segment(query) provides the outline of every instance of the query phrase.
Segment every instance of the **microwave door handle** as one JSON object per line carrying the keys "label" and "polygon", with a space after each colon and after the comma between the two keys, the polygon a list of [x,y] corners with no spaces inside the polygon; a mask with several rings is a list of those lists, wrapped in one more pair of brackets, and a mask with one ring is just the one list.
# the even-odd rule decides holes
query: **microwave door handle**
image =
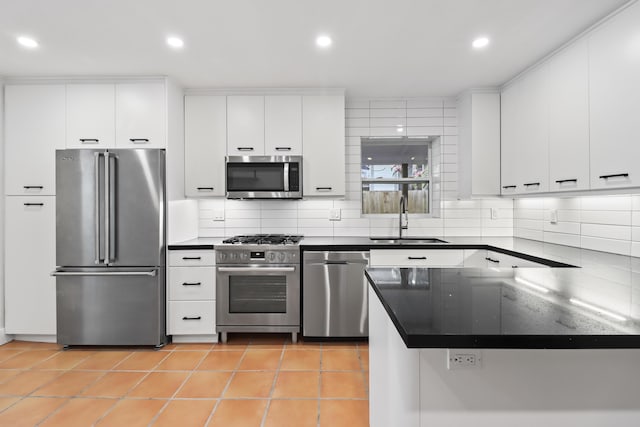
{"label": "microwave door handle", "polygon": [[287,162],[285,162],[284,165],[284,187],[283,191],[288,192],[290,184],[289,183],[289,168],[290,164]]}

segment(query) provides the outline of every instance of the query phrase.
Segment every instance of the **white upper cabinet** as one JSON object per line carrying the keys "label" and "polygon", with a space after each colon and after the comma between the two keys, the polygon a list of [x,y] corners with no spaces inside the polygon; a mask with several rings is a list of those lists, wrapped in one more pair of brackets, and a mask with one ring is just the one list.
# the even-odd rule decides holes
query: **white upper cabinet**
{"label": "white upper cabinet", "polygon": [[500,94],[496,92],[467,93],[458,99],[459,127],[459,163],[458,172],[459,180],[458,185],[459,197],[468,198],[475,196],[500,194]]}
{"label": "white upper cabinet", "polygon": [[10,85],[5,87],[5,195],[55,195],[55,150],[65,148],[65,85]]}
{"label": "white upper cabinet", "polygon": [[502,195],[516,194],[522,187],[517,174],[518,170],[519,150],[519,135],[520,131],[519,122],[520,113],[519,108],[521,95],[520,84],[516,81],[502,92],[501,97],[501,191]]}
{"label": "white upper cabinet", "polygon": [[548,67],[546,63],[524,76],[521,82],[520,105],[520,114],[519,121],[520,125],[518,150],[517,173],[519,177],[517,184],[520,193],[533,193],[549,191],[549,159],[548,155],[549,145],[549,108],[548,85]]}
{"label": "white upper cabinet", "polygon": [[553,57],[549,62],[549,161],[550,191],[584,190],[589,189],[589,111],[588,50],[587,41],[582,39]]}
{"label": "white upper cabinet", "polygon": [[185,193],[187,197],[218,196],[225,196],[225,168],[227,109],[225,96],[194,96],[185,96]]}
{"label": "white upper cabinet", "polygon": [[227,96],[227,155],[264,155],[265,129],[265,96]]}
{"label": "white upper cabinet", "polygon": [[66,123],[67,129],[66,148],[110,148],[115,146],[115,84],[69,84],[66,89]]}
{"label": "white upper cabinet", "polygon": [[640,41],[639,37],[640,3],[636,3],[614,17],[592,33],[589,37],[589,66],[590,146],[591,154],[590,159],[591,189],[597,189],[615,187],[640,186]]}
{"label": "white upper cabinet", "polygon": [[303,196],[343,196],[345,192],[345,106],[344,95],[309,95],[303,97],[303,113],[302,117],[303,141]]}
{"label": "white upper cabinet", "polygon": [[265,111],[265,155],[273,155],[277,156],[288,155],[302,155],[302,96],[276,96],[266,96],[264,105]]}
{"label": "white upper cabinet", "polygon": [[146,82],[142,83],[116,83],[116,118],[115,122],[116,128],[116,147],[123,148],[165,148],[167,131],[167,105],[166,88],[164,83]]}

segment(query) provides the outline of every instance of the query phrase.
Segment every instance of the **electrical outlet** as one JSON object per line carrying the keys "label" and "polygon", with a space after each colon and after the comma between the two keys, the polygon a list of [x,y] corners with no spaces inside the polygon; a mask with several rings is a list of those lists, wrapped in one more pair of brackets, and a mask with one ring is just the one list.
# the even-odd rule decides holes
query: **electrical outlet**
{"label": "electrical outlet", "polygon": [[448,349],[447,354],[447,369],[451,370],[464,369],[477,369],[481,368],[482,356],[481,350],[473,349]]}
{"label": "electrical outlet", "polygon": [[556,209],[552,209],[551,211],[550,209],[550,223],[555,224],[557,224],[558,220],[558,214]]}
{"label": "electrical outlet", "polygon": [[498,219],[499,215],[498,213],[498,209],[496,208],[492,208],[490,209],[491,215],[491,219]]}
{"label": "electrical outlet", "polygon": [[224,221],[225,219],[225,215],[224,210],[215,210],[213,214],[213,220],[216,221]]}
{"label": "electrical outlet", "polygon": [[330,209],[329,212],[329,220],[333,221],[337,221],[341,220],[341,209]]}

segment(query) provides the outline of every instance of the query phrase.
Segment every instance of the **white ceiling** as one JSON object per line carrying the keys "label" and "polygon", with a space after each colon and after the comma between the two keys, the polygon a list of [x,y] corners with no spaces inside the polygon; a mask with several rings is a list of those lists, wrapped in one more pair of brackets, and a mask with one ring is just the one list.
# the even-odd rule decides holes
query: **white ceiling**
{"label": "white ceiling", "polygon": [[[453,95],[470,87],[500,85],[628,0],[242,0],[0,0],[0,76],[99,75],[170,75],[186,87],[345,87],[349,96],[406,96]],[[29,51],[15,44],[15,37],[22,34],[32,35],[42,44],[37,50]],[[314,37],[321,32],[331,34],[335,44],[328,52],[315,48]],[[183,51],[173,51],[166,46],[165,37],[171,33],[183,37],[186,45]],[[482,34],[491,37],[491,45],[483,51],[474,51],[470,45],[473,38]]]}

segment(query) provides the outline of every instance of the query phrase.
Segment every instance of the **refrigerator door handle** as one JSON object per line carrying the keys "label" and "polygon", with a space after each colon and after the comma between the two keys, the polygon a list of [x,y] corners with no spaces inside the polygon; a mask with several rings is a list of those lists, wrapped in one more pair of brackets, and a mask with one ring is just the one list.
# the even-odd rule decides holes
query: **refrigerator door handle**
{"label": "refrigerator door handle", "polygon": [[97,152],[94,154],[94,158],[95,192],[94,196],[95,200],[95,214],[94,218],[95,230],[95,264],[101,264],[103,260],[100,253],[101,247],[100,231],[101,233],[100,215],[100,158],[103,153]]}
{"label": "refrigerator door handle", "polygon": [[112,213],[113,205],[112,207],[114,187],[111,178],[111,160],[113,157],[107,152],[104,153],[105,163],[105,175],[104,179],[105,185],[105,260],[106,265],[110,264],[115,258],[112,253],[113,249],[112,234],[113,234]]}
{"label": "refrigerator door handle", "polygon": [[146,271],[111,271],[107,272],[103,271],[74,271],[56,270],[49,274],[52,276],[149,276],[154,277],[158,274],[156,270]]}

